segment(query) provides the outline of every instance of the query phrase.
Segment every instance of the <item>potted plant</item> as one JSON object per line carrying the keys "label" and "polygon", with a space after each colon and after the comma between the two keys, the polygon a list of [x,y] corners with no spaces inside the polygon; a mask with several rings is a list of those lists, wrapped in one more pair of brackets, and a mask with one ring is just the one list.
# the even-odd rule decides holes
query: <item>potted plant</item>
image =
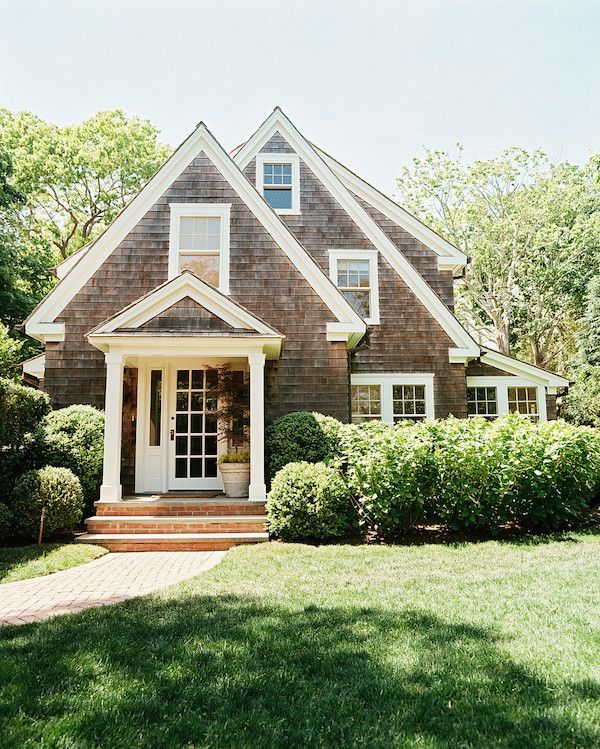
{"label": "potted plant", "polygon": [[233,370],[227,365],[213,368],[217,373],[213,380],[214,384],[211,391],[217,400],[217,416],[219,420],[219,439],[227,442],[227,452],[219,458],[219,468],[227,497],[247,497],[250,480],[250,458],[248,450],[249,418],[249,384],[247,374],[241,371]]}

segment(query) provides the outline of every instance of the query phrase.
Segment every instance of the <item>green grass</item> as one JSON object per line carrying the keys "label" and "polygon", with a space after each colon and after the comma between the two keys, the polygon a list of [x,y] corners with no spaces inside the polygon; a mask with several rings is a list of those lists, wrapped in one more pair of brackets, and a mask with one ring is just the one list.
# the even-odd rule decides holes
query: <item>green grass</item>
{"label": "green grass", "polygon": [[0,547],[0,583],[7,583],[44,575],[70,568],[90,561],[104,554],[106,550],[100,547],[91,545],[63,544],[42,544],[41,546],[33,545],[18,547]]}
{"label": "green grass", "polygon": [[248,747],[583,747],[600,746],[600,597],[600,535],[572,533],[552,540],[417,547],[264,545],[235,549],[211,572],[156,595],[37,624],[0,630],[0,746],[77,748]]}

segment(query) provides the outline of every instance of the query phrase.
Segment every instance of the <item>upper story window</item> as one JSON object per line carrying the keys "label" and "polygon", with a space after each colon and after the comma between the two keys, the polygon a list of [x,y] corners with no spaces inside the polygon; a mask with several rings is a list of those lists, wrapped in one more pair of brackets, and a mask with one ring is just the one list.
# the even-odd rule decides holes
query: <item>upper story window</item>
{"label": "upper story window", "polygon": [[229,245],[230,223],[230,204],[206,204],[194,203],[184,204],[172,203],[170,207],[171,211],[169,260],[169,279],[188,269],[207,283],[225,293],[229,293]]}
{"label": "upper story window", "polygon": [[279,214],[288,215],[300,213],[299,159],[296,154],[282,153],[269,154],[265,153],[259,153],[256,158],[256,186],[270,206]]}
{"label": "upper story window", "polygon": [[370,324],[379,324],[379,301],[377,255],[377,250],[330,250],[329,254],[330,262],[330,277],[356,312]]}

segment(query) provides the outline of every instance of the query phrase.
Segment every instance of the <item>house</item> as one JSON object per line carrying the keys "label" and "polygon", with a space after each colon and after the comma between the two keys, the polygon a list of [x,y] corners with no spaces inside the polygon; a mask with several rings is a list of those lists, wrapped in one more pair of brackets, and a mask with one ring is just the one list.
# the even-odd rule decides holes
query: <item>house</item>
{"label": "house", "polygon": [[453,284],[468,261],[464,254],[303,136],[278,107],[244,144],[229,155],[202,122],[99,237],[56,268],[60,282],[26,320],[26,333],[44,343],[45,354],[24,365],[25,374],[37,377],[58,406],[87,402],[107,410],[101,502],[116,503],[129,494],[220,490],[217,457],[225,448],[210,409],[206,367],[225,362],[250,374],[250,501],[265,501],[264,423],[294,410],[314,410],[348,421],[482,415],[488,417],[514,410],[540,420],[554,417],[556,389],[568,385],[568,380],[479,345],[453,314]]}

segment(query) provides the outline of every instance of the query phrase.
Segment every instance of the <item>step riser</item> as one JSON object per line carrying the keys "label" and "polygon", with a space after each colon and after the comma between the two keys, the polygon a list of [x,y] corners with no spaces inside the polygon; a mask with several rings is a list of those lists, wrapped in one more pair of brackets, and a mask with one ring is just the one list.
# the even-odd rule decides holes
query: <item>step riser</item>
{"label": "step riser", "polygon": [[236,541],[232,540],[198,541],[189,541],[182,543],[171,541],[162,542],[158,541],[139,543],[129,541],[115,541],[105,541],[95,542],[96,544],[105,548],[112,552],[137,552],[160,551],[207,551],[226,550],[238,545],[252,543],[260,543],[260,541]]}
{"label": "step riser", "polygon": [[110,503],[102,504],[98,503],[95,508],[97,516],[118,516],[122,517],[143,516],[182,517],[204,517],[230,515],[234,516],[239,515],[264,515],[265,507],[264,503],[230,504],[232,505],[187,504],[132,506],[125,503]]}
{"label": "step riser", "polygon": [[199,533],[203,532],[222,533],[229,533],[266,532],[266,524],[264,520],[241,522],[211,522],[189,519],[189,522],[147,522],[139,523],[134,520],[112,521],[103,521],[101,517],[88,520],[86,524],[88,532],[109,534],[122,533],[146,534],[167,533]]}

